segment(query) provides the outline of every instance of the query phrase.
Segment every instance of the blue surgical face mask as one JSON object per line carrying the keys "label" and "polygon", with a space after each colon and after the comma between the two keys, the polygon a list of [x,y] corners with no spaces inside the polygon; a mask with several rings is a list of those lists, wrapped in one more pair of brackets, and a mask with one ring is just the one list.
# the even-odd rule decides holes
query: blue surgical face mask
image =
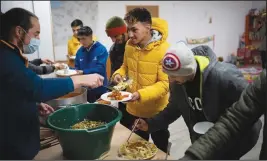
{"label": "blue surgical face mask", "polygon": [[40,44],[40,40],[35,38],[31,38],[30,43],[27,45],[23,45],[24,54],[31,54],[38,50]]}
{"label": "blue surgical face mask", "polygon": [[[27,45],[24,44],[23,46],[24,54],[32,54],[36,51],[37,51],[40,45],[40,40],[35,38],[31,38],[24,29],[23,30],[27,36],[31,39],[29,44]],[[21,41],[23,42],[22,39]]]}

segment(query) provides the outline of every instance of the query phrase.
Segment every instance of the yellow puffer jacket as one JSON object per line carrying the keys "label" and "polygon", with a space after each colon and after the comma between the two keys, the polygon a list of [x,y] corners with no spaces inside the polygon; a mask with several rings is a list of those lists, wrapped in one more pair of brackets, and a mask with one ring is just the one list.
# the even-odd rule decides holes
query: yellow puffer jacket
{"label": "yellow puffer jacket", "polygon": [[168,34],[168,25],[166,21],[162,19],[158,18],[152,18],[152,29],[160,32],[162,36],[161,39],[154,41],[148,44],[145,48],[141,49],[137,46],[132,45],[128,40],[125,49],[124,60],[121,68],[116,71],[113,75],[113,78],[116,74],[120,74],[122,77],[127,76],[133,80],[133,85],[126,90],[132,93],[138,91],[140,95],[140,100],[133,102],[127,103],[127,111],[131,114],[138,117],[148,118],[152,117],[164,109],[168,103],[168,98],[169,86],[168,77],[162,70],[162,65],[161,61],[169,46],[170,45],[166,41]]}

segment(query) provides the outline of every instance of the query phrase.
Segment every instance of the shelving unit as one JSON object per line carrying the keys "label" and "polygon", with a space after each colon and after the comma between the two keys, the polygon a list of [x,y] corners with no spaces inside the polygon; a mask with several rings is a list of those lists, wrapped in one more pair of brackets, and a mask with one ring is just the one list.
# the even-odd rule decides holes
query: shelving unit
{"label": "shelving unit", "polygon": [[253,45],[255,43],[257,43],[262,42],[263,38],[262,34],[261,36],[258,30],[259,21],[261,21],[263,23],[261,16],[261,14],[255,15],[251,12],[253,12],[252,10],[246,17],[245,34],[245,42],[246,46]]}
{"label": "shelving unit", "polygon": [[265,23],[266,19],[262,19],[262,13],[266,13],[266,9],[261,10],[251,9],[245,19],[246,20],[245,25],[244,42],[244,46],[242,46],[237,50],[237,54],[239,65],[252,66],[261,66],[261,63],[260,52],[258,49],[264,38],[264,35],[260,34],[260,29],[259,31],[260,23]]}
{"label": "shelving unit", "polygon": [[[257,77],[262,70],[261,61],[261,57],[259,49],[258,49],[262,42],[264,38],[264,34],[260,33],[263,30],[259,30],[260,25],[259,23],[265,24],[263,23],[267,20],[262,18],[262,13],[266,12],[266,8],[264,12],[264,10],[259,11],[252,8],[245,18],[245,31],[241,40],[240,41],[240,46],[237,50],[237,64],[244,76],[250,83]],[[266,26],[261,26],[264,27]]]}

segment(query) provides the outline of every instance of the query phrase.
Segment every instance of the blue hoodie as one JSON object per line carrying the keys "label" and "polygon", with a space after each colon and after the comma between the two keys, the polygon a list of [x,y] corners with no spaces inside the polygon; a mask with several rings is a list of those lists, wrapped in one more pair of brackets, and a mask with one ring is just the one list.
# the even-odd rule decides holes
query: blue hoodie
{"label": "blue hoodie", "polygon": [[74,87],[71,78],[42,79],[31,70],[25,66],[25,59],[22,57],[21,52],[15,45],[0,40],[0,128],[0,160],[29,160],[33,159],[40,149],[40,130],[38,114],[38,109],[35,103],[45,102],[49,100],[57,98],[66,94],[74,90]]}
{"label": "blue hoodie", "polygon": [[[76,54],[75,63],[75,69],[78,70],[82,70],[83,72],[83,74],[95,74],[95,73],[99,74],[104,77],[104,84],[105,86],[109,83],[108,82],[106,71],[106,62],[108,57],[108,53],[106,47],[101,44],[101,43],[97,41],[96,40],[90,48],[80,47],[77,52]],[[90,90],[87,91],[89,92],[98,95],[105,93],[107,91],[105,87],[99,87],[98,88]]]}

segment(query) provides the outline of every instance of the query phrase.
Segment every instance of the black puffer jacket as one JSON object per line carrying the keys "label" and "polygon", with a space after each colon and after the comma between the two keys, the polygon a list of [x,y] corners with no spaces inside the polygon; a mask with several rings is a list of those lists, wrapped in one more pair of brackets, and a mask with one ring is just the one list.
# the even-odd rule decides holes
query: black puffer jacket
{"label": "black puffer jacket", "polygon": [[125,43],[119,44],[114,43],[110,49],[109,54],[110,54],[111,68],[111,77],[115,71],[120,68],[123,62],[125,48],[126,42]]}
{"label": "black puffer jacket", "polygon": [[245,89],[242,94],[239,100],[230,107],[226,112],[219,120],[206,134],[201,137],[186,151],[184,159],[199,159],[203,160],[214,159],[215,156],[226,151],[229,144],[230,144],[240,137],[240,135],[248,133],[255,122],[264,114],[265,116],[265,122],[263,134],[263,142],[260,157],[261,160],[267,160],[267,97],[267,81],[266,70],[264,70],[256,81]]}
{"label": "black puffer jacket", "polygon": [[[247,86],[248,84],[240,70],[235,66],[231,64],[217,61],[215,53],[207,46],[199,46],[192,49],[195,55],[208,57],[210,61],[207,67],[202,72],[202,106],[204,114],[207,120],[211,122],[215,123],[224,112],[229,107],[238,100],[242,92]],[[199,136],[194,132],[193,127],[196,123],[192,117],[192,112],[190,111],[190,107],[187,94],[184,86],[180,85],[176,83],[170,83],[170,98],[168,106],[161,112],[153,118],[147,120],[149,127],[149,131],[152,132],[162,129],[166,128],[170,124],[176,120],[182,115],[187,126],[189,130],[191,141],[192,143],[197,140]],[[240,145],[240,147],[244,148],[243,151],[249,151],[257,142],[262,124],[259,119],[250,130],[245,135],[244,134],[236,145]],[[236,156],[241,156],[245,153],[239,152]],[[220,159],[224,156],[216,156]]]}
{"label": "black puffer jacket", "polygon": [[40,66],[42,63],[41,59],[35,59],[31,61],[29,61],[29,66],[27,67],[36,73],[36,74],[41,75],[45,74],[49,74],[53,72],[54,72],[55,68],[54,66],[44,65],[46,66]]}

